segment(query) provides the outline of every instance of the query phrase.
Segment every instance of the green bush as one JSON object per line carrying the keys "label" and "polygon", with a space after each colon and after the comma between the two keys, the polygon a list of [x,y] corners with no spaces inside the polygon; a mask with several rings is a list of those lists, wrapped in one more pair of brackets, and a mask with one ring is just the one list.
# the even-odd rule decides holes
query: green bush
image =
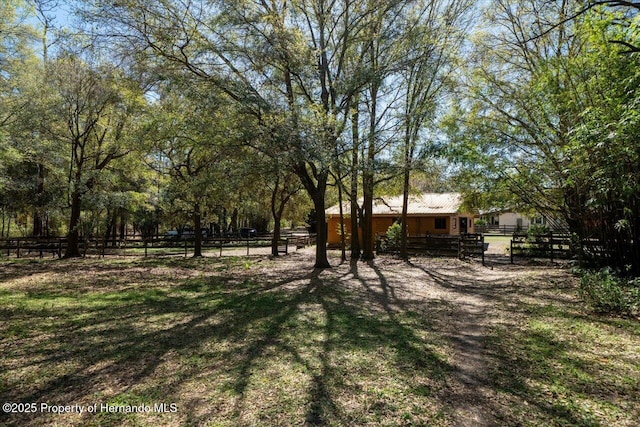
{"label": "green bush", "polygon": [[386,237],[387,235],[387,241],[390,248],[399,248],[401,241],[401,236],[402,228],[400,223],[396,222],[390,226],[387,230]]}
{"label": "green bush", "polygon": [[640,279],[624,279],[614,275],[610,269],[604,269],[594,272],[583,272],[581,277],[579,293],[582,299],[596,311],[604,313],[627,314],[632,314],[636,312],[640,309]]}
{"label": "green bush", "polygon": [[474,220],[474,225],[478,227],[483,227],[487,225],[487,221],[483,219],[476,219],[478,220]]}
{"label": "green bush", "polygon": [[549,234],[549,228],[543,225],[532,224],[527,230],[527,236],[530,237],[536,236],[547,235]]}

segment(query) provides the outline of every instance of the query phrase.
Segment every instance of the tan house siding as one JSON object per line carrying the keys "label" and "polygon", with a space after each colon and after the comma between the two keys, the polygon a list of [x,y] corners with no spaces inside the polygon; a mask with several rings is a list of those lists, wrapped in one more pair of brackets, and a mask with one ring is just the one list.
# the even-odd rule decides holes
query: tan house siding
{"label": "tan house siding", "polygon": [[[474,233],[473,219],[476,216],[472,213],[458,213],[462,198],[453,193],[445,194],[427,194],[420,196],[419,203],[409,204],[410,209],[413,205],[417,211],[421,209],[428,212],[413,213],[409,212],[407,220],[408,234],[413,236],[430,234],[453,235],[460,234],[461,219],[467,221],[467,233]],[[386,204],[381,203],[375,208],[372,221],[374,238],[377,235],[385,234],[390,226],[401,217],[400,209],[392,203],[397,201],[393,198]],[[338,206],[327,209],[328,242],[331,246],[340,244],[340,224],[338,210]],[[350,240],[350,216],[344,216],[344,226],[347,244]],[[388,209],[391,213],[383,213],[386,205],[389,205]],[[434,201],[432,205],[437,207],[424,207],[429,205],[430,201]],[[343,207],[345,212],[349,211],[348,207]],[[437,221],[440,227],[436,228]]]}

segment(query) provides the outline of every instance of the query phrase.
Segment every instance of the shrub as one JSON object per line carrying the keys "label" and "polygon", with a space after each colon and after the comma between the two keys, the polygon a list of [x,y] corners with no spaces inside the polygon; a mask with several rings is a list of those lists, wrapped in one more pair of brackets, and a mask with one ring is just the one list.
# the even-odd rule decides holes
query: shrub
{"label": "shrub", "polygon": [[545,235],[548,235],[550,230],[547,226],[534,224],[528,228],[527,232],[527,236],[530,237]]}
{"label": "shrub", "polygon": [[487,221],[483,219],[476,219],[478,220],[474,220],[474,225],[478,227],[483,227],[487,225]]}
{"label": "shrub", "polygon": [[627,314],[632,314],[636,312],[640,309],[640,279],[625,279],[615,276],[610,269],[606,268],[601,270],[593,272],[583,272],[581,277],[579,293],[582,299],[596,311],[604,313]]}
{"label": "shrub", "polygon": [[387,230],[387,234],[388,243],[389,247],[394,248],[399,248],[401,241],[401,233],[402,229],[400,223],[396,222],[390,226]]}

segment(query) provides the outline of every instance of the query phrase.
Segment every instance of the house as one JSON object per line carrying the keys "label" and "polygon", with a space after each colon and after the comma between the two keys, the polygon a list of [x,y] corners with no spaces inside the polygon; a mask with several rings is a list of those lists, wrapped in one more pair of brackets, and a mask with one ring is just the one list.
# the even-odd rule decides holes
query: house
{"label": "house", "polygon": [[487,226],[500,226],[515,229],[522,229],[526,230],[533,222],[533,218],[524,214],[507,209],[492,209],[490,210],[480,212],[480,219],[486,221]]}
{"label": "house", "polygon": [[540,226],[556,231],[564,231],[567,227],[565,222],[556,215],[547,214],[543,215],[536,213],[532,215],[523,214],[510,209],[490,209],[486,211],[480,211],[480,219],[486,222],[486,226],[478,227],[479,231],[484,232],[495,232],[510,233],[522,231],[526,231],[532,226]]}
{"label": "house", "polygon": [[[458,193],[425,193],[420,195],[409,196],[408,205],[407,226],[409,235],[422,235],[433,234],[454,235],[474,232],[474,219],[477,215],[473,213],[462,211],[463,197]],[[402,196],[388,197],[374,199],[373,210],[373,234],[385,234],[390,226],[395,222],[399,222],[402,214]],[[339,205],[326,209],[328,232],[328,245],[340,245],[340,218]],[[347,202],[343,204],[344,226],[348,242],[350,234],[350,206]]]}

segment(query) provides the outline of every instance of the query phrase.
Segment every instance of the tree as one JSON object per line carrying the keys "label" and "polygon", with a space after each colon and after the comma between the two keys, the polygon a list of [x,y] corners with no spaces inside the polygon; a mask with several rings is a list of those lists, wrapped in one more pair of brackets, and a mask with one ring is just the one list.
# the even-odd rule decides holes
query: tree
{"label": "tree", "polygon": [[444,92],[449,84],[456,65],[457,55],[465,39],[465,17],[473,2],[459,1],[431,2],[417,14],[409,17],[411,31],[405,36],[403,48],[408,54],[404,64],[400,69],[400,78],[404,88],[401,126],[403,130],[402,140],[403,152],[403,204],[401,220],[400,249],[400,256],[407,259],[407,211],[410,189],[410,176],[414,166],[416,151],[425,126],[429,123],[434,123],[438,107],[444,97]]}
{"label": "tree", "polygon": [[[572,5],[530,1],[515,4],[498,1],[491,22],[500,26],[475,50],[481,54],[467,87],[472,97],[465,101],[466,122],[455,121],[457,140],[463,142],[459,154],[469,161],[485,165],[483,173],[501,181],[525,205],[551,217],[561,217],[576,237],[576,249],[580,251],[579,241],[595,234],[600,236],[608,249],[608,264],[622,270],[622,262],[637,273],[637,262],[633,261],[637,201],[631,196],[637,187],[637,174],[622,158],[636,159],[637,146],[629,136],[635,131],[635,115],[626,113],[626,109],[636,102],[635,86],[637,69],[628,58],[620,58],[621,47],[603,43],[611,35],[610,26],[599,17],[592,19],[587,15],[568,21],[543,37],[531,38],[547,22],[557,21],[570,14]],[[615,177],[622,171],[623,180]]]}
{"label": "tree", "polygon": [[577,69],[568,63],[577,59],[581,44],[569,28],[533,43],[526,41],[528,32],[535,31],[536,24],[567,13],[568,5],[540,5],[533,1],[516,5],[498,0],[490,17],[495,33],[481,40],[477,46],[473,66],[464,89],[472,96],[467,108],[467,123],[462,124],[463,134],[454,138],[465,142],[460,153],[472,162],[479,162],[484,165],[484,173],[506,181],[513,192],[519,196],[523,203],[535,208],[540,212],[557,213],[576,225],[581,221],[574,216],[579,211],[562,202],[563,191],[568,199],[578,188],[561,187],[566,183],[566,170],[563,166],[563,152],[567,145],[569,131],[574,127],[580,112],[577,104],[568,101],[573,94],[571,82]]}
{"label": "tree", "polygon": [[[326,250],[325,197],[332,156],[344,122],[349,115],[351,99],[366,79],[361,72],[345,67],[351,46],[365,35],[365,17],[379,6],[363,0],[347,0],[336,2],[312,1],[244,3],[220,1],[213,7],[192,3],[126,1],[114,3],[92,2],[92,18],[109,24],[109,34],[119,33],[127,51],[150,52],[168,62],[167,67],[178,67],[211,84],[241,106],[244,113],[253,117],[264,126],[265,133],[269,133],[269,117],[285,117],[289,128],[289,138],[281,141],[280,154],[298,176],[313,202],[319,224],[316,251],[316,268],[329,267]],[[362,51],[358,58],[364,58]]]}
{"label": "tree", "polygon": [[[406,175],[407,191],[412,161],[418,141],[424,136],[422,131],[427,119],[434,119],[446,74],[451,72],[453,56],[463,41],[465,19],[472,2],[468,1],[426,1],[394,2],[382,2],[369,23],[369,31],[377,36],[365,39],[367,56],[367,72],[371,76],[359,98],[364,108],[357,113],[366,121],[362,134],[363,140],[361,161],[363,202],[361,219],[363,260],[372,259],[374,247],[372,221],[373,200],[376,193],[376,187],[400,173]],[[390,160],[397,149],[404,151],[400,162],[393,164]],[[360,135],[353,135],[359,139]]]}
{"label": "tree", "polygon": [[177,202],[186,203],[191,214],[195,240],[194,257],[202,257],[202,211],[222,186],[216,184],[229,179],[219,167],[228,156],[223,150],[228,134],[226,126],[233,117],[231,110],[223,106],[228,103],[224,95],[211,91],[203,84],[189,80],[176,80],[176,75],[173,79],[162,82],[158,92],[159,98],[154,108],[153,116],[145,126],[150,145],[149,164],[156,170],[171,177],[170,192],[174,194]]}
{"label": "tree", "polygon": [[[586,196],[583,208],[589,221],[589,231],[598,238],[605,248],[600,261],[623,275],[640,276],[640,173],[637,167],[640,157],[640,144],[637,139],[640,129],[640,120],[637,107],[640,100],[640,94],[637,89],[640,82],[640,68],[635,57],[621,54],[626,48],[618,44],[612,45],[604,41],[621,36],[610,23],[602,20],[602,16],[586,15],[583,32],[590,48],[583,53],[582,67],[591,73],[590,77],[581,83],[581,90],[590,97],[581,115],[581,121],[571,134],[567,157],[571,163],[568,180],[582,183]],[[614,15],[608,19],[616,19]]]}
{"label": "tree", "polygon": [[287,174],[286,170],[280,169],[277,164],[274,164],[270,178],[267,182],[267,186],[271,193],[270,204],[272,217],[274,224],[271,249],[273,256],[279,256],[278,247],[281,234],[281,228],[283,216],[288,203],[303,188],[295,175],[290,170]]}
{"label": "tree", "polygon": [[[47,208],[48,195],[45,186],[47,171],[44,159],[37,159],[36,163],[37,171],[36,179],[35,204],[33,212],[33,228],[32,235],[35,237],[41,237],[49,235],[47,212]],[[35,15],[40,25],[36,28],[37,36],[41,42],[42,64],[41,68],[46,69],[49,58],[49,50],[53,43],[49,39],[50,32],[55,29],[53,25],[55,8],[56,10],[59,5],[57,0],[34,0]],[[34,134],[33,138],[37,139],[43,136]],[[46,75],[41,72],[40,77],[45,79]],[[47,141],[42,141],[45,145]]]}
{"label": "tree", "polygon": [[115,160],[124,156],[129,152],[135,133],[132,128],[135,124],[134,116],[140,111],[142,100],[140,89],[130,82],[111,66],[94,64],[80,59],[78,55],[63,54],[49,65],[49,90],[53,95],[47,102],[42,122],[42,128],[49,138],[60,144],[68,154],[67,163],[67,188],[70,212],[65,258],[80,257],[79,245],[82,205],[85,195],[94,189],[99,182],[101,173]]}
{"label": "tree", "polygon": [[635,40],[637,40],[635,27],[637,26],[638,14],[640,10],[640,3],[632,0],[598,0],[596,1],[577,1],[575,10],[549,21],[544,21],[544,27],[538,26],[536,33],[531,36],[530,40],[541,38],[563,27],[572,21],[577,20],[581,20],[585,15],[589,15],[595,11],[597,15],[603,10],[608,10],[616,15],[616,19],[612,20],[605,18],[604,21],[607,22],[608,26],[617,28],[609,36],[608,40],[612,43],[624,47],[618,53],[626,54],[639,53],[640,47]]}
{"label": "tree", "polygon": [[15,0],[6,2],[0,12],[0,159],[0,196],[2,200],[3,230],[6,213],[13,215],[19,212],[23,214],[36,206],[45,204],[48,198],[43,193],[37,194],[36,177],[38,173],[32,166],[37,152],[48,153],[37,141],[37,131],[32,122],[27,126],[24,119],[38,117],[33,108],[36,80],[42,76],[41,62],[37,59],[32,45],[36,35],[36,31],[28,20],[30,10],[27,3]]}

